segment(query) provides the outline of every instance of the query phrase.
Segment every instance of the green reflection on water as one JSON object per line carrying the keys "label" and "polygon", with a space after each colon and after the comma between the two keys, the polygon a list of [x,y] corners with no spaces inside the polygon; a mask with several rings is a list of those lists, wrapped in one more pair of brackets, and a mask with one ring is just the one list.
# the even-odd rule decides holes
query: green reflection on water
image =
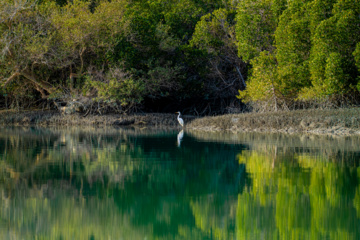
{"label": "green reflection on water", "polygon": [[360,141],[358,137],[345,137],[289,136],[278,134],[244,134],[185,132],[180,145],[176,130],[104,129],[89,128],[85,129],[3,128],[0,132],[0,239],[247,239],[360,239],[360,202],[359,169]]}

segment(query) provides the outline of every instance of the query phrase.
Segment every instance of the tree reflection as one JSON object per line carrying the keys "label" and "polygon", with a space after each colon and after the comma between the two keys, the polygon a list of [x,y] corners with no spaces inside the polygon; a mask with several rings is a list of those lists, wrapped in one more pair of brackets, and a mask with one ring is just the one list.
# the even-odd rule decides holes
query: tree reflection
{"label": "tree reflection", "polygon": [[256,239],[262,236],[270,236],[277,239],[358,239],[360,234],[355,201],[355,193],[359,185],[357,172],[359,168],[358,160],[354,162],[353,158],[343,162],[333,161],[316,150],[315,154],[303,151],[291,153],[289,148],[275,151],[265,151],[261,150],[244,152],[238,156],[240,162],[245,163],[254,183],[246,192],[239,196],[237,212],[237,233],[238,239]]}
{"label": "tree reflection", "polygon": [[309,147],[299,143],[298,139],[279,136],[272,137],[261,135],[241,136],[247,141],[221,142],[184,133],[180,148],[177,146],[177,131],[144,131],[136,129],[77,129],[5,128],[0,133],[0,239],[64,239],[226,239],[359,239],[360,193],[359,179],[360,175],[359,153],[349,139],[345,140],[350,149],[342,150],[337,142],[333,148],[329,139],[324,140],[326,146]]}
{"label": "tree reflection", "polygon": [[[214,237],[213,233],[205,229],[198,229],[196,222],[202,215],[193,216],[195,212],[205,204],[211,209],[212,205],[205,196],[212,196],[222,213],[218,221],[220,229],[224,228],[222,221],[228,217],[228,208],[236,206],[236,197],[244,187],[246,176],[244,169],[236,160],[236,155],[245,146],[199,142],[189,137],[182,142],[181,149],[176,146],[176,133],[157,133],[140,135],[130,130],[121,130],[96,133],[75,130],[7,129],[0,134],[1,149],[0,158],[2,168],[1,177],[2,198],[1,219],[9,224],[9,229],[2,228],[2,236],[8,237],[11,231],[21,238],[37,236],[52,239],[87,239],[91,237],[97,239],[109,236],[113,238],[152,239],[188,239],[189,235],[203,237]],[[217,218],[219,211],[211,212],[212,218]],[[234,232],[234,212],[230,229]],[[233,196],[231,202],[228,196]],[[212,224],[207,227],[217,227]]]}

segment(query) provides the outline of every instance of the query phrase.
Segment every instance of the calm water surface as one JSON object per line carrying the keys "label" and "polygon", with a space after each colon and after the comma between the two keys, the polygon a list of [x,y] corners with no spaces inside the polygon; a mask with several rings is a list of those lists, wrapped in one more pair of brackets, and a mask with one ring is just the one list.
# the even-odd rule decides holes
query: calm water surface
{"label": "calm water surface", "polygon": [[69,128],[65,129],[27,128],[0,128],[0,239],[255,239],[360,239],[360,137],[348,137],[290,136],[278,134],[227,134],[155,129],[123,129]]}

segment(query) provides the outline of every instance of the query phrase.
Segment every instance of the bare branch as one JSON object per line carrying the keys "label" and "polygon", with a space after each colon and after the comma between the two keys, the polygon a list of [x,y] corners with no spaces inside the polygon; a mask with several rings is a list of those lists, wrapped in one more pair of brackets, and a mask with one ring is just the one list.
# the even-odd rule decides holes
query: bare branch
{"label": "bare branch", "polygon": [[4,87],[13,80],[15,80],[13,79],[17,77],[21,75],[20,74],[19,72],[17,72],[13,73],[9,78],[8,77],[4,84]]}

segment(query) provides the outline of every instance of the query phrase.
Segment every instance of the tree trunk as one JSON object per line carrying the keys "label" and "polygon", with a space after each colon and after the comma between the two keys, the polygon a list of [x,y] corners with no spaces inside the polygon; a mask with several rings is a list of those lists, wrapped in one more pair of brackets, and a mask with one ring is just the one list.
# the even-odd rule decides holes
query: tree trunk
{"label": "tree trunk", "polygon": [[54,92],[55,90],[55,88],[50,84],[49,83],[42,80],[41,80],[31,72],[25,69],[25,70],[21,72],[21,75],[31,82],[36,85],[36,88],[43,89],[49,93],[50,94]]}
{"label": "tree trunk", "polygon": [[4,87],[12,81],[17,77],[22,76],[28,81],[35,85],[35,89],[40,92],[43,98],[46,98],[47,96],[44,91],[44,90],[50,94],[54,92],[56,90],[55,89],[52,85],[45,81],[41,80],[31,72],[28,70],[26,69],[22,71],[17,71],[14,73],[5,81],[4,86]]}
{"label": "tree trunk", "polygon": [[246,84],[244,79],[239,68],[237,67],[239,66],[235,66],[238,73],[242,81],[242,83],[244,87],[245,88],[246,88]]}

